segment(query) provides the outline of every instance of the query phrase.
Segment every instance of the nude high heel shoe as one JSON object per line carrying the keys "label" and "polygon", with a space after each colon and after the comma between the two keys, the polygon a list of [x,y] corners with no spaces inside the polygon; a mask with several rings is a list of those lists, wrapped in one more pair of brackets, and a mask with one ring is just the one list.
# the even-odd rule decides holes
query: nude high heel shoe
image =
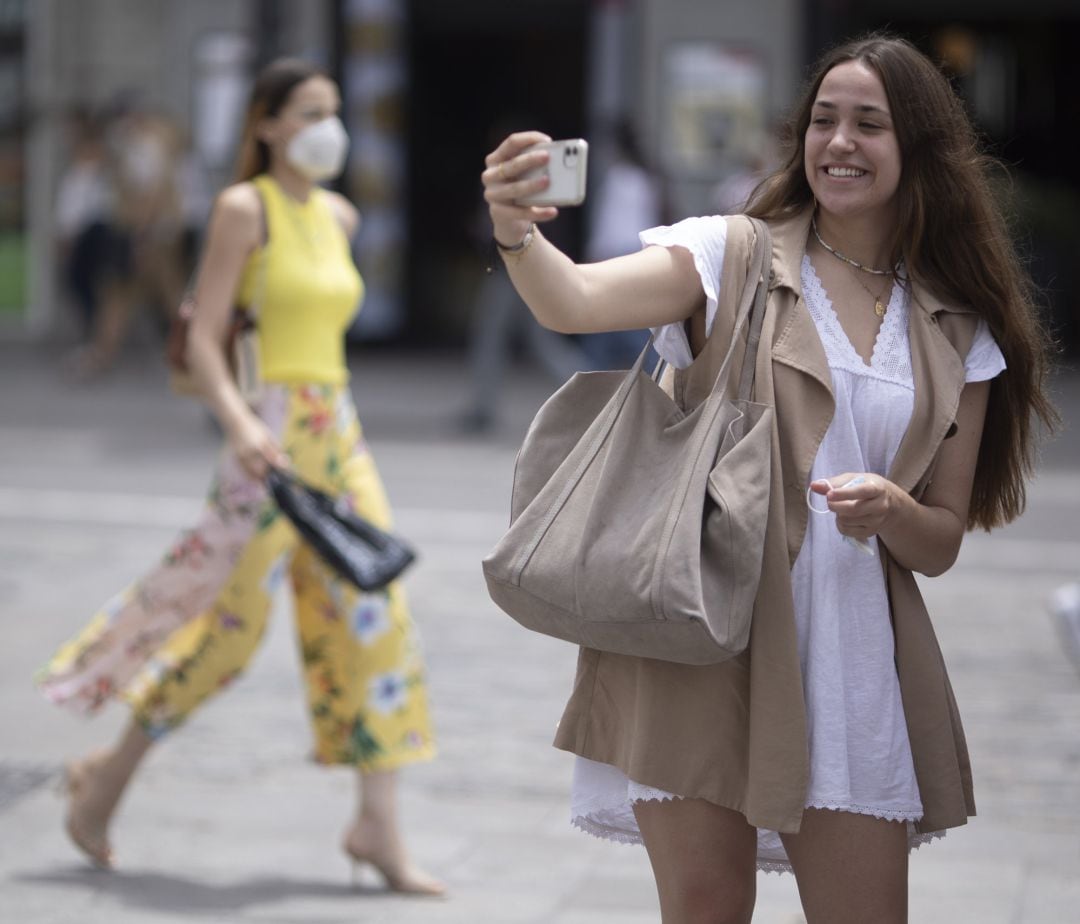
{"label": "nude high heel shoe", "polygon": [[438,898],[445,897],[447,890],[444,884],[411,865],[407,860],[395,860],[378,852],[374,849],[359,843],[358,829],[354,827],[347,834],[341,847],[352,865],[352,884],[355,889],[359,884],[360,869],[365,865],[372,867],[381,877],[389,891],[402,894]]}

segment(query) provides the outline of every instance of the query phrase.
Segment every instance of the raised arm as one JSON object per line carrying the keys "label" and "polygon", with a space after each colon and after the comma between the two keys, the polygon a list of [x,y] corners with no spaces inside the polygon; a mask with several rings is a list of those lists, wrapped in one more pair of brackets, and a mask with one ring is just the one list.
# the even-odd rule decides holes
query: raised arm
{"label": "raised arm", "polygon": [[523,180],[522,175],[546,162],[547,152],[525,152],[530,146],[551,139],[540,132],[523,132],[509,136],[487,157],[482,179],[496,238],[512,283],[542,325],[568,334],[643,328],[684,321],[705,305],[705,296],[690,253],[682,248],[648,247],[637,253],[592,264],[576,264],[535,230],[528,246],[516,254],[502,249],[521,244],[533,225],[552,220],[558,213],[556,208],[519,206],[515,201],[547,186],[547,177]]}

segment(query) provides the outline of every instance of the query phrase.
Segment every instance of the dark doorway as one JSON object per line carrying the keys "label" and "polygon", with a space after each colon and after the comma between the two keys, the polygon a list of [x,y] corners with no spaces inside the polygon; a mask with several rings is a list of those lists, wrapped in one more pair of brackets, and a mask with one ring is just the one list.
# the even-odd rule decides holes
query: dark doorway
{"label": "dark doorway", "polygon": [[[409,243],[408,320],[405,336],[413,343],[461,343],[468,328],[471,299],[483,272],[484,246],[491,234],[479,182],[484,155],[493,147],[497,132],[535,127],[557,137],[574,137],[585,134],[586,61],[589,4],[583,0],[468,0],[414,0],[409,6]],[[547,231],[573,254],[581,241],[580,213],[568,209]]]}

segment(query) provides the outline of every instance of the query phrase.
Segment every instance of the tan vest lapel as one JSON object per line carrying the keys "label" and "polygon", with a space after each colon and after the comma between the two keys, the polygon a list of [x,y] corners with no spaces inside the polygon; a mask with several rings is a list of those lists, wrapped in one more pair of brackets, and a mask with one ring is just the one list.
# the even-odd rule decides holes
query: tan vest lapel
{"label": "tan vest lapel", "polygon": [[970,342],[961,347],[953,344],[941,329],[940,319],[945,313],[959,311],[944,304],[916,284],[913,288],[909,314],[909,337],[915,395],[911,422],[900,444],[888,478],[906,491],[921,495],[933,459],[955,420],[961,392],[965,383],[965,369],[958,347],[965,352]]}
{"label": "tan vest lapel", "polygon": [[777,298],[773,301],[777,314],[775,321],[776,338],[773,343],[772,359],[810,376],[824,386],[832,399],[832,381],[826,355],[813,321],[804,303],[801,287],[801,268],[812,212],[808,209],[794,217],[772,226],[776,287],[790,290],[790,298]]}
{"label": "tan vest lapel", "polygon": [[[773,344],[772,359],[813,378],[825,388],[831,400],[831,376],[824,350],[812,319],[803,304],[801,290],[801,265],[811,214],[808,210],[790,219],[770,225],[773,237],[773,268],[774,272],[763,339]],[[675,374],[675,394],[681,405],[693,407],[710,393],[733,324],[741,288],[729,280],[744,280],[752,244],[752,230],[748,222],[733,216],[729,217],[722,278],[730,283],[720,285],[717,311],[713,332],[691,366]],[[732,368],[739,369],[740,356],[736,354]]]}

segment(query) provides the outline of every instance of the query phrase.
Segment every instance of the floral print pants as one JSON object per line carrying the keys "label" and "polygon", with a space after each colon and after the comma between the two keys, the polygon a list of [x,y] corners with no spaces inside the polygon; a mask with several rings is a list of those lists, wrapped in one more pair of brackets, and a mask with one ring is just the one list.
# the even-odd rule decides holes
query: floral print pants
{"label": "floral print pants", "polygon": [[[263,635],[276,588],[290,578],[317,760],[381,771],[432,757],[434,752],[419,643],[400,583],[369,595],[336,577],[301,540],[261,484],[248,477],[227,449],[222,455],[201,519],[194,528],[183,533],[156,568],[111,600],[38,674],[37,683],[48,698],[82,713],[93,713],[113,697],[129,701],[138,722],[155,738],[182,723],[195,708],[242,673]],[[294,470],[311,484],[347,498],[357,513],[384,528],[391,527],[389,506],[374,462],[365,444],[349,391],[340,385],[267,385],[257,410],[290,457]]]}

